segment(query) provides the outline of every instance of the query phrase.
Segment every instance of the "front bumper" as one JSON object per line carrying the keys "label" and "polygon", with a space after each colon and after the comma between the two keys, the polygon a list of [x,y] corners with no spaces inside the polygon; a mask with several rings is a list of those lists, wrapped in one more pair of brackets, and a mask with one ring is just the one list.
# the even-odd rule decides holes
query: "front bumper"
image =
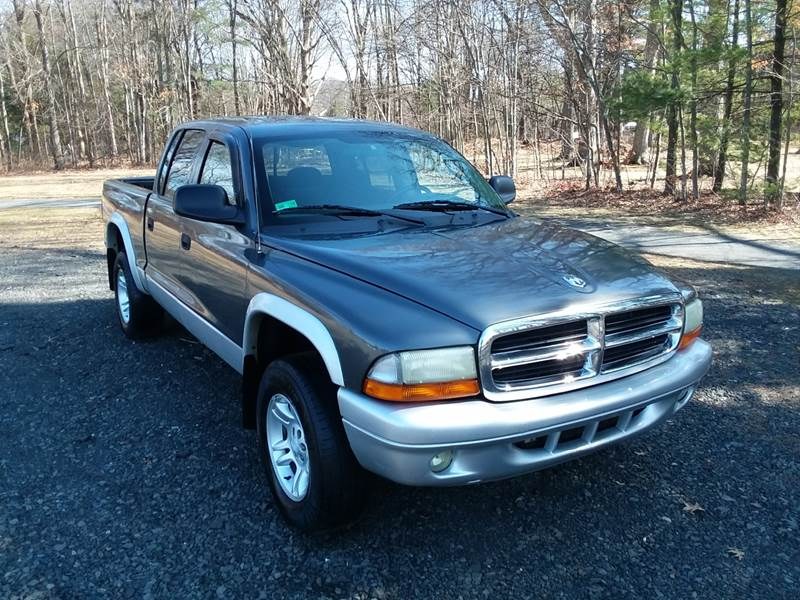
{"label": "front bumper", "polygon": [[[378,401],[344,388],[339,389],[338,400],[345,429],[353,452],[363,467],[398,483],[422,486],[460,485],[504,478],[537,470],[584,455],[642,432],[662,422],[687,403],[700,379],[706,374],[711,362],[711,347],[699,339],[687,349],[676,353],[670,360],[644,371],[610,382],[548,397],[501,403],[477,399],[426,404],[400,404]],[[449,450],[453,452],[452,464],[439,474],[430,469],[433,455]]]}

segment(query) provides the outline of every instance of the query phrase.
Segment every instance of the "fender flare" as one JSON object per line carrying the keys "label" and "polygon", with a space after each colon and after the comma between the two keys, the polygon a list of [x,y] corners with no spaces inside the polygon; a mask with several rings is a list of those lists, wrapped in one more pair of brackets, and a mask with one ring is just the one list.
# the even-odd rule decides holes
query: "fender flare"
{"label": "fender flare", "polygon": [[106,247],[110,248],[109,239],[109,231],[112,224],[118,229],[123,240],[124,250],[129,263],[130,270],[137,288],[143,293],[147,293],[147,291],[136,263],[136,258],[131,236],[129,230],[128,225],[123,216],[118,212],[114,212],[108,222],[106,228]]}
{"label": "fender flare", "polygon": [[278,296],[266,292],[262,292],[257,294],[250,300],[246,316],[243,340],[243,356],[256,355],[258,340],[258,316],[262,314],[275,318],[302,334],[310,341],[322,358],[332,382],[339,386],[344,386],[344,378],[338,351],[327,327],[315,316],[306,310]]}

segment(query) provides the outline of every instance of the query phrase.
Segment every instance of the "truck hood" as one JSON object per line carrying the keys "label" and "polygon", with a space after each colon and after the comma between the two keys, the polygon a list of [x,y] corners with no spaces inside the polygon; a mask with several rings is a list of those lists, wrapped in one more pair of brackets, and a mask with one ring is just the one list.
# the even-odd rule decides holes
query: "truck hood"
{"label": "truck hood", "polygon": [[[268,245],[323,265],[398,294],[458,320],[479,330],[497,322],[552,311],[678,291],[672,283],[641,258],[611,243],[591,235],[534,219],[515,218],[482,225],[439,228],[411,228],[359,236],[299,237],[267,236],[263,239]],[[391,318],[391,315],[375,315],[376,318]]]}

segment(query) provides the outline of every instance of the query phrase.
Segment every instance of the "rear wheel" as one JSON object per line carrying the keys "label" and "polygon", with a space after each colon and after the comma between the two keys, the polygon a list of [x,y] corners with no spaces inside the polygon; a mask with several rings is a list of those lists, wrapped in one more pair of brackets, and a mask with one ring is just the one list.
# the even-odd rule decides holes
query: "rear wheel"
{"label": "rear wheel", "polygon": [[366,494],[364,473],[350,450],[337,408],[336,391],[318,357],[313,353],[295,355],[272,363],[264,372],[258,394],[258,433],[260,453],[275,501],[286,520],[292,525],[304,531],[322,530],[345,524],[357,516],[362,508]]}
{"label": "rear wheel", "polygon": [[116,311],[120,325],[124,333],[131,339],[140,339],[154,334],[160,325],[163,313],[161,307],[149,296],[140,291],[137,287],[133,279],[127,257],[124,252],[120,252],[117,256],[115,261],[113,275]]}

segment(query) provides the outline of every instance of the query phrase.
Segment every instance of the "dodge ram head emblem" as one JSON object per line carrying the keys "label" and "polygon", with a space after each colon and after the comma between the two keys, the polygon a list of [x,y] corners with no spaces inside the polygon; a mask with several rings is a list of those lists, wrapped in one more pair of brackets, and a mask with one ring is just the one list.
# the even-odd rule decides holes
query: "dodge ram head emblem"
{"label": "dodge ram head emblem", "polygon": [[577,288],[584,288],[586,285],[586,281],[578,276],[570,274],[562,275],[562,279],[566,282],[571,286]]}

